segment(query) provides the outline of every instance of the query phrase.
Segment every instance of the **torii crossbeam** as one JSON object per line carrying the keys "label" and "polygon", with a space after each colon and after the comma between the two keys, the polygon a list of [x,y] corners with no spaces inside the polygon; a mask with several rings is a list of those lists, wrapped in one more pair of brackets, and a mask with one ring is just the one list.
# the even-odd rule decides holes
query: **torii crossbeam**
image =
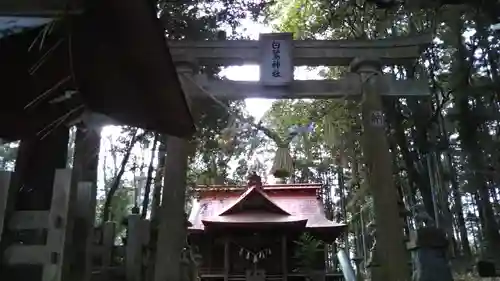
{"label": "torii crossbeam", "polygon": [[[432,34],[424,34],[419,36],[405,37],[399,37],[375,40],[295,40],[291,42],[294,66],[327,66],[348,65],[356,57],[377,57],[384,65],[396,65],[405,63],[420,56],[421,52],[432,40]],[[169,41],[169,45],[174,62],[195,61],[202,65],[208,64],[227,65],[257,64],[261,62],[262,55],[260,42],[256,40],[227,40],[223,41]]]}
{"label": "torii crossbeam", "polygon": [[[427,46],[432,40],[431,34],[425,34],[414,37],[400,37],[376,40],[292,40],[292,33],[282,33],[278,34],[261,34],[260,40],[191,41],[170,41],[169,44],[174,61],[180,64],[185,63],[193,63],[201,65],[214,64],[220,65],[259,64],[261,71],[260,81],[238,81],[209,79],[201,75],[196,75],[190,79],[183,79],[184,87],[192,98],[209,95],[216,98],[230,99],[261,98],[314,98],[318,99],[355,96],[361,94],[361,85],[358,75],[348,74],[337,80],[293,80],[293,66],[305,65],[310,66],[320,66],[347,65],[356,58],[362,57],[375,58],[384,65],[405,64],[419,57],[423,48]],[[428,79],[412,80],[398,80],[394,77],[385,75],[384,81],[379,90],[381,95],[400,96],[424,96],[429,94]]]}

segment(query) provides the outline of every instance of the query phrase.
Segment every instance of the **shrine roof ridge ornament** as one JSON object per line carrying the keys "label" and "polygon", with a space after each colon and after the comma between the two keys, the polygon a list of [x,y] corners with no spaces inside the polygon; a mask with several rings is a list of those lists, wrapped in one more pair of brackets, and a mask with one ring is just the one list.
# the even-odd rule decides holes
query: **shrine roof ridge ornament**
{"label": "shrine roof ridge ornament", "polygon": [[[367,56],[379,58],[384,65],[400,64],[419,57],[423,49],[427,47],[433,40],[433,33],[426,33],[415,36],[396,37],[383,39],[365,40],[292,40],[292,53],[294,66],[320,66],[349,65],[354,58]],[[200,64],[236,65],[247,64],[259,64],[261,60],[260,40],[242,40],[198,41],[179,40],[168,42],[174,62],[194,61]],[[282,33],[275,33],[276,37]]]}

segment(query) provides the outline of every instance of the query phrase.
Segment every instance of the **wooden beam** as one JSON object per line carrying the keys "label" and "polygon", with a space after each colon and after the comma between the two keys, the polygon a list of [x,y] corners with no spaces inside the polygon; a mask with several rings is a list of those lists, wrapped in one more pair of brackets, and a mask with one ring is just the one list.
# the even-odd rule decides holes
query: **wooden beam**
{"label": "wooden beam", "polygon": [[42,17],[61,16],[67,14],[77,14],[82,12],[83,0],[2,0],[0,3],[0,16]]}
{"label": "wooden beam", "polygon": [[[432,34],[425,34],[417,36],[372,40],[299,40],[293,41],[293,61],[296,66],[303,65],[311,66],[330,65],[348,65],[354,58],[362,56],[378,57],[386,65],[400,64],[419,57],[423,48],[432,42]],[[226,65],[259,64],[261,58],[258,40],[227,40],[225,41],[172,41],[168,42],[174,62],[195,61],[202,65],[209,64]]]}
{"label": "wooden beam", "polygon": [[[218,98],[226,99],[265,98],[275,99],[290,98],[312,98],[319,99],[334,98],[361,95],[361,85],[359,75],[348,75],[338,80],[295,80],[288,86],[277,86],[271,87],[261,85],[259,81],[242,81],[220,80],[208,80],[199,75],[194,81],[199,87],[191,87],[193,96],[208,96],[212,95]],[[396,80],[392,78],[384,78],[387,80],[383,89],[381,89],[381,94],[391,96],[425,96],[430,94],[427,81],[421,80]]]}

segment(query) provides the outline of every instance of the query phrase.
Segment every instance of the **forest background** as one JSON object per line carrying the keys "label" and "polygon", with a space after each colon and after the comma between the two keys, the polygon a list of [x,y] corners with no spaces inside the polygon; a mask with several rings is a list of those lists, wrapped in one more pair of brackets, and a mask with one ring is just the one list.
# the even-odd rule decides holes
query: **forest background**
{"label": "forest background", "polygon": [[[489,28],[496,20],[489,11],[497,4],[495,0],[485,0],[482,7],[451,6],[432,9],[415,10],[398,5],[388,10],[381,10],[365,0],[277,0],[272,2],[248,0],[219,0],[173,1],[160,0],[157,6],[169,40],[241,39],[249,37],[248,29],[281,32],[293,32],[295,39],[375,39],[433,33],[435,40],[423,53],[417,64],[387,68],[383,71],[395,75],[400,79],[423,77],[429,80],[430,97],[424,99],[385,97],[384,103],[387,121],[387,135],[393,156],[394,176],[407,214],[407,229],[415,228],[417,214],[424,213],[437,222],[453,239],[451,252],[456,262],[470,264],[478,257],[499,258],[500,252],[500,154],[500,55],[499,34]],[[194,103],[192,109],[198,130],[191,142],[192,150],[189,163],[188,182],[188,198],[192,200],[191,187],[210,184],[244,184],[249,171],[256,171],[264,177],[268,175],[277,142],[268,136],[286,137],[292,129],[298,133],[289,146],[294,163],[294,172],[289,181],[297,183],[318,182],[323,184],[323,195],[327,216],[337,222],[349,222],[350,234],[346,241],[353,255],[362,256],[368,246],[363,243],[368,222],[372,216],[370,190],[366,183],[360,141],[360,101],[340,99],[330,100],[275,100],[259,121],[255,119],[243,101],[215,100],[207,96],[205,100]],[[154,208],[154,197],[161,189],[161,180],[166,148],[166,136],[127,127],[104,129],[101,143],[99,181],[99,220],[122,220],[135,205],[147,217]],[[15,164],[17,143],[8,143],[0,146],[0,170],[11,170]],[[300,70],[310,77],[326,79],[339,78],[347,69],[343,67],[321,68]],[[201,70],[217,79],[238,69],[223,70],[213,65]],[[325,132],[325,126],[335,127],[334,134]],[[189,199],[185,209],[192,207]]]}

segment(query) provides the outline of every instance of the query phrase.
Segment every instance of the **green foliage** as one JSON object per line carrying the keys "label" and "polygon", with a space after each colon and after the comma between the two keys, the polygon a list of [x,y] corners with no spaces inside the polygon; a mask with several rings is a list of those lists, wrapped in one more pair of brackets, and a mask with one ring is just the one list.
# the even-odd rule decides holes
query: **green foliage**
{"label": "green foliage", "polygon": [[303,233],[298,240],[294,241],[296,245],[294,254],[294,258],[298,263],[298,270],[301,272],[309,273],[316,268],[318,263],[323,261],[318,259],[318,249],[325,244],[321,241],[316,239],[308,233]]}
{"label": "green foliage", "polygon": [[[236,0],[223,0],[219,1],[211,0],[180,1],[158,0],[159,16],[167,31],[167,37],[172,40],[186,39],[193,40],[241,39],[241,35],[235,32],[242,19],[251,18],[255,19],[270,1]],[[190,107],[198,130],[191,143],[197,152],[190,159],[190,168],[189,185],[194,184],[199,176],[203,174],[205,178],[227,184],[228,178],[228,163],[233,159],[237,159],[248,150],[246,143],[237,140],[227,149],[219,145],[219,138],[224,128],[228,126],[231,120],[231,115],[243,116],[243,101],[214,100],[208,96],[203,99],[199,99]],[[207,65],[200,69],[204,74],[217,78],[219,67],[215,65]],[[231,29],[231,34],[227,35],[221,30]]]}
{"label": "green foliage", "polygon": [[[116,222],[116,232],[118,237],[123,236],[125,233],[126,228],[123,223],[130,213],[131,208],[133,205],[133,188],[129,187],[122,187],[116,191],[113,197],[110,214],[111,218],[110,220]],[[100,196],[97,201],[96,218],[96,224],[101,225],[104,204],[106,200],[105,196]],[[111,184],[110,180],[107,184]]]}
{"label": "green foliage", "polygon": [[2,143],[0,138],[0,171],[7,170],[13,170],[18,149],[19,145],[16,141],[16,143]]}
{"label": "green foliage", "polygon": [[[128,177],[124,175],[128,175],[136,169],[140,169],[139,164],[129,161],[122,167],[124,157],[130,148],[130,142],[136,132],[136,128],[126,127],[122,127],[121,135],[115,136],[109,136],[103,144],[104,152],[102,155],[102,161],[103,189],[98,192],[97,213],[96,219],[98,224],[102,223],[103,216],[105,215],[104,206],[110,193],[110,189],[117,184],[117,187],[109,203],[109,215],[108,219],[117,223],[117,233],[124,231],[123,220],[130,214],[130,210],[133,205],[133,196],[136,183]],[[143,133],[136,138],[137,142],[145,144],[145,138],[151,137],[151,134]],[[120,175],[122,168],[123,170],[123,175]],[[115,182],[118,176],[118,182]]]}
{"label": "green foliage", "polygon": [[[498,162],[500,97],[499,92],[500,71],[499,62],[500,43],[499,33],[493,33],[488,28],[492,18],[486,9],[468,9],[461,6],[449,6],[443,9],[414,10],[402,5],[388,11],[378,10],[365,0],[334,1],[316,0],[278,0],[276,4],[266,9],[268,20],[277,32],[294,32],[296,39],[377,39],[395,36],[410,36],[430,32],[435,36],[434,43],[423,53],[419,62],[425,69],[410,64],[383,69],[401,79],[415,78],[428,79],[432,95],[427,99],[403,98],[385,98],[384,103],[387,119],[387,135],[393,157],[396,184],[402,191],[402,199],[408,209],[423,204],[427,213],[438,212],[442,222],[450,235],[461,231],[457,251],[467,255],[471,253],[469,241],[473,236],[477,252],[483,240],[500,241],[497,222],[500,217],[498,199],[500,179]],[[361,130],[359,112],[359,101],[340,100],[334,101],[276,101],[264,119],[264,125],[275,132],[284,132],[291,126],[315,122],[315,132],[294,140],[290,146],[296,169],[295,181],[319,180],[326,183],[338,182],[338,188],[333,191],[336,197],[340,197],[341,207],[361,189],[367,190],[360,142]],[[321,71],[324,77],[337,78],[346,71],[345,67],[330,67]],[[335,129],[334,142],[325,133],[325,120]],[[370,202],[370,192],[366,192],[357,203]],[[334,178],[336,168],[346,183]],[[327,198],[332,191],[328,187],[324,193]],[[425,161],[435,152],[430,165]],[[332,198],[324,205],[328,206],[337,199]],[[353,216],[347,211],[343,219]],[[438,201],[436,211],[433,205],[434,200]],[[358,229],[357,224],[350,229]],[[328,118],[317,118],[322,115]]]}
{"label": "green foliage", "polygon": [[[352,101],[336,100],[316,100],[312,101],[306,100],[281,100],[273,103],[272,107],[266,114],[263,119],[263,123],[269,128],[277,132],[287,132],[292,126],[306,126],[312,123],[314,124],[314,132],[302,133],[292,141],[290,148],[294,159],[296,170],[296,177],[301,182],[311,181],[315,178],[321,178],[320,174],[328,171],[330,165],[335,163],[332,159],[339,159],[345,166],[348,161],[351,161],[358,156],[352,153],[354,150],[358,150],[357,145],[355,140],[358,133],[357,129],[359,120],[358,116],[359,112],[357,107]],[[325,117],[334,122],[332,125],[336,128],[338,133],[341,138],[339,145],[333,148],[328,145],[327,136],[324,134],[325,130]],[[347,139],[351,139],[354,141],[343,141]]]}
{"label": "green foliage", "polygon": [[218,33],[223,27],[230,27],[233,32],[231,38],[233,39],[237,36],[235,28],[239,26],[242,19],[251,18],[256,19],[259,14],[266,6],[270,1],[260,0],[262,1],[244,0],[220,0],[222,1],[210,0],[182,1],[159,0],[158,5],[160,17],[167,31],[167,36],[171,39],[189,39],[194,40],[217,39]]}

